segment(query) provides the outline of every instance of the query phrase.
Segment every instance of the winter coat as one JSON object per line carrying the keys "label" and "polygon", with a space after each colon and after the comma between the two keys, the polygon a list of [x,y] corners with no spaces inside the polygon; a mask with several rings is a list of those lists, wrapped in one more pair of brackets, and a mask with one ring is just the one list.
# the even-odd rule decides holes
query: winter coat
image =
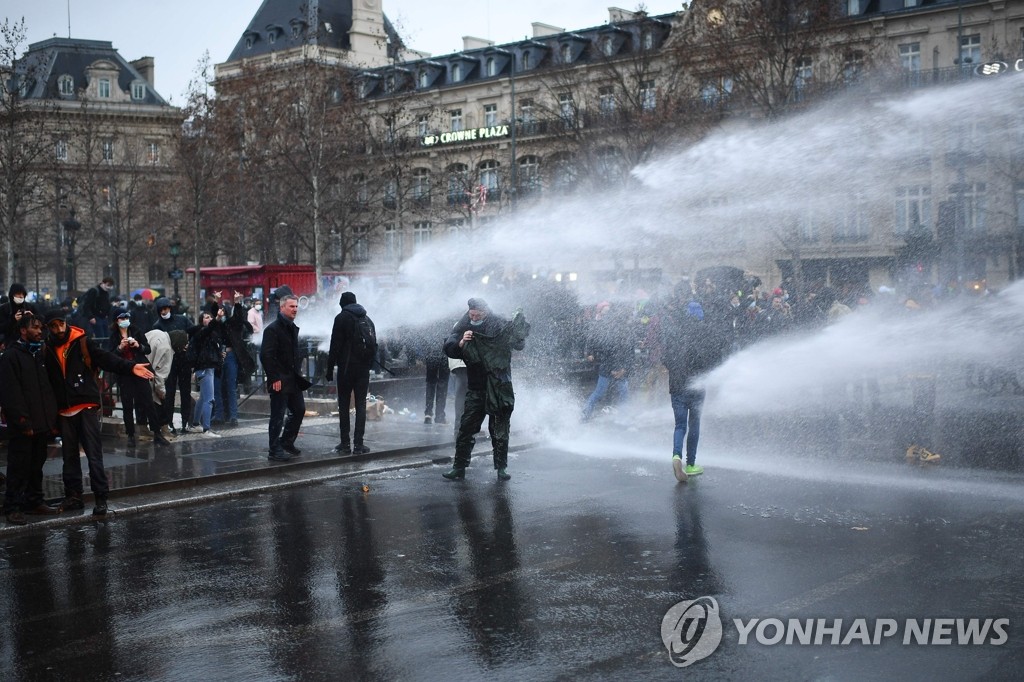
{"label": "winter coat", "polygon": [[669,311],[662,321],[663,362],[669,373],[669,392],[674,395],[692,387],[693,379],[717,366],[722,360],[727,348],[727,336],[721,333],[719,326],[708,320],[700,320],[686,313],[685,309],[676,308]]}
{"label": "winter coat", "polygon": [[95,318],[108,318],[111,312],[111,303],[109,293],[102,286],[98,285],[86,291],[78,311],[81,318],[86,321]]}
{"label": "winter coat", "polygon": [[[134,363],[148,363],[147,355],[150,351],[149,343],[144,333],[133,324],[127,330],[128,336],[138,342],[138,347],[123,351],[119,350],[119,344],[123,338],[115,320],[109,336],[106,340],[107,350],[113,354],[126,359]],[[125,379],[130,379],[130,376],[122,376],[117,378],[119,383]]]}
{"label": "winter coat", "polygon": [[[470,325],[468,313],[456,324],[444,345],[444,352],[450,358],[462,360],[466,363],[468,390],[488,390],[488,380],[492,381],[491,388],[498,389],[497,384],[508,383],[507,389],[511,391],[511,350],[524,350],[530,326],[518,311],[511,322],[493,313],[487,315],[482,324],[475,326]],[[460,348],[459,344],[466,330],[473,331],[474,340]],[[499,398],[501,391],[496,389],[495,398]]]}
{"label": "winter coat", "polygon": [[235,354],[239,369],[238,374],[240,378],[249,377],[256,369],[255,359],[249,355],[244,339],[252,334],[253,329],[248,320],[247,310],[243,305],[232,305],[230,316],[224,320],[220,329],[221,338],[224,345],[231,348]]}
{"label": "winter coat", "polygon": [[334,367],[340,367],[346,376],[358,376],[362,374],[368,374],[373,365],[374,359],[367,360],[353,357],[351,351],[353,339],[360,333],[358,329],[358,322],[360,318],[367,318],[376,338],[375,326],[367,316],[367,311],[360,303],[345,305],[335,318],[332,332],[327,364],[328,376],[332,376]]}
{"label": "winter coat", "polygon": [[190,331],[187,355],[190,363],[194,370],[211,369],[219,369],[223,362],[223,347],[220,341],[220,331],[221,323],[215,319],[205,326],[195,326]]}
{"label": "winter coat", "polygon": [[[95,372],[100,369],[122,375],[131,374],[135,363],[104,350],[94,339],[87,338],[85,332],[77,327],[69,326],[67,338],[61,345],[55,345],[52,338],[44,344],[45,364],[58,406],[61,411],[76,407],[99,406],[101,402],[101,392]],[[88,363],[82,346],[86,349],[89,359]]]}
{"label": "winter coat", "polygon": [[[19,310],[25,312],[31,312],[34,316],[39,316],[39,312],[34,305],[26,301],[20,304],[15,304],[13,300],[13,296],[15,289],[13,285],[8,295],[8,301],[0,305],[0,343],[7,342],[12,343],[20,339],[20,333],[18,329],[18,322],[16,314]],[[25,293],[18,289],[19,293]]]}
{"label": "winter coat", "polygon": [[28,345],[20,340],[9,345],[0,362],[0,404],[3,408],[8,428],[26,436],[57,431],[57,402],[47,373],[42,348],[33,354]]}
{"label": "winter coat", "polygon": [[264,329],[263,340],[260,352],[260,358],[266,374],[266,380],[268,387],[277,381],[282,381],[281,393],[302,392],[312,384],[302,374],[303,356],[300,352],[298,340],[299,328],[290,320],[278,314],[277,318]]}

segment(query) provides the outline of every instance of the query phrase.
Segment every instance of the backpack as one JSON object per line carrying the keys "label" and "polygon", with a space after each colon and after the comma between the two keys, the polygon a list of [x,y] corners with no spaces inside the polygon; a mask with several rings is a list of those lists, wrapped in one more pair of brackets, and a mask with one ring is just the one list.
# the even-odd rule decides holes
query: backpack
{"label": "backpack", "polygon": [[355,333],[350,343],[350,358],[363,364],[370,364],[374,360],[377,350],[377,343],[374,324],[368,316],[357,317],[353,315],[355,322]]}

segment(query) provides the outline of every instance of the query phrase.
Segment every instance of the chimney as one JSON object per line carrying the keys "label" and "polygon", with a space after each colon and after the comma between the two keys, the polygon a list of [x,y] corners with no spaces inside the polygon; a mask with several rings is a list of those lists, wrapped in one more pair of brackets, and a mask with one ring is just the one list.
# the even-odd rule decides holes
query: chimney
{"label": "chimney", "polygon": [[566,32],[564,28],[557,27],[539,22],[532,22],[533,32],[533,37],[537,38],[550,35],[553,35]]}
{"label": "chimney", "polygon": [[494,45],[494,41],[484,39],[471,36],[463,36],[463,50],[471,50],[481,48],[490,47]]}
{"label": "chimney", "polygon": [[142,58],[132,61],[131,64],[147,82],[151,88],[155,89],[155,61],[153,57],[142,57]]}
{"label": "chimney", "polygon": [[631,21],[637,18],[637,13],[627,10],[615,7],[608,7],[609,15],[609,23],[614,24]]}

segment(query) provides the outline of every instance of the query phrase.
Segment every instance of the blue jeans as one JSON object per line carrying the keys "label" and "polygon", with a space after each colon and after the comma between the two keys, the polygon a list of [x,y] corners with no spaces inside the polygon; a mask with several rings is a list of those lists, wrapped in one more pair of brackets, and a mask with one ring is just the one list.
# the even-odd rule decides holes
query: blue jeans
{"label": "blue jeans", "polygon": [[237,393],[238,371],[238,361],[234,350],[229,350],[226,355],[219,376],[215,375],[214,393],[215,401],[212,419],[217,420],[238,420],[238,397]]}
{"label": "blue jeans", "polygon": [[200,397],[195,406],[193,417],[193,422],[201,424],[204,431],[209,430],[214,400],[214,369],[209,368],[205,369],[197,369],[194,374],[199,383],[200,393]]}
{"label": "blue jeans", "polygon": [[673,455],[681,455],[685,437],[686,457],[687,466],[695,464],[696,453],[700,431],[700,416],[705,394],[704,389],[686,389],[679,393],[671,393],[670,397],[675,420],[675,426],[673,438]]}
{"label": "blue jeans", "polygon": [[604,375],[599,375],[596,387],[588,399],[583,409],[583,417],[589,419],[596,405],[607,393],[613,384],[616,386],[618,393],[618,400],[619,404],[625,403],[628,398],[628,380],[624,378],[620,379],[613,379],[612,377]]}

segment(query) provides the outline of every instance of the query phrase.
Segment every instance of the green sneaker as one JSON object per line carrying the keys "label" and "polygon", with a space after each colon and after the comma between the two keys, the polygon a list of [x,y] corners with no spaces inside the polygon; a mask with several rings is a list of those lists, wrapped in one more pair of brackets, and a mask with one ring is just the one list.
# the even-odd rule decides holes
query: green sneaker
{"label": "green sneaker", "polygon": [[688,477],[684,469],[683,462],[680,455],[673,455],[672,461],[673,469],[677,481],[682,482],[686,482]]}
{"label": "green sneaker", "polygon": [[694,464],[695,465],[686,465],[685,470],[687,476],[693,476],[702,474],[704,472],[703,468],[699,466]]}

